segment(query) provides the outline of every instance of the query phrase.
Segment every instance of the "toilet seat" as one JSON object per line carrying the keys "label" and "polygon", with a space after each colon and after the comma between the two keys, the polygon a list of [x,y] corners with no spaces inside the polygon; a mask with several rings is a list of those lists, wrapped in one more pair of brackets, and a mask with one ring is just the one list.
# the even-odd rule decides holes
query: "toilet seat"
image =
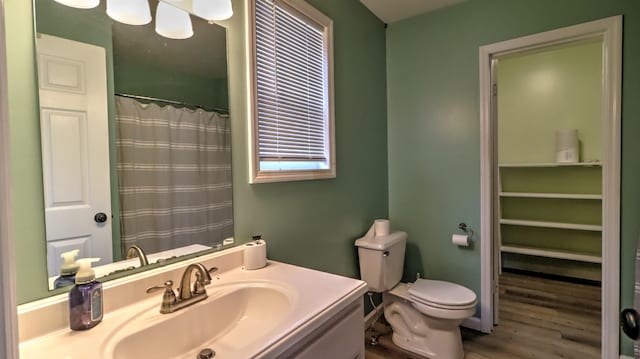
{"label": "toilet seat", "polygon": [[471,308],[475,308],[477,302],[475,301],[465,306],[455,306],[445,305],[434,303],[433,303],[416,298],[411,296],[410,298],[414,303],[419,305],[426,306],[438,309],[448,310],[452,311],[459,310],[466,310]]}
{"label": "toilet seat", "polygon": [[456,310],[463,310],[475,307],[477,298],[474,292],[458,284],[443,281],[419,279],[409,287],[408,291],[411,299],[421,304],[441,309]]}

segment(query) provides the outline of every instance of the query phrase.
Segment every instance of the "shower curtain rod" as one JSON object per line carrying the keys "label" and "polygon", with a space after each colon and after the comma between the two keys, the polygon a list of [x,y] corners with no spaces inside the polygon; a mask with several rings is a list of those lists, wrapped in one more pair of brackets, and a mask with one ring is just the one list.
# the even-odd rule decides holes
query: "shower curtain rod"
{"label": "shower curtain rod", "polygon": [[119,93],[115,93],[116,97],[117,96],[134,99],[141,100],[177,105],[190,108],[196,108],[204,110],[209,112],[214,111],[212,112],[217,112],[224,115],[228,115],[228,110],[213,107],[209,107],[171,100],[164,99],[152,97],[143,96],[127,94]]}

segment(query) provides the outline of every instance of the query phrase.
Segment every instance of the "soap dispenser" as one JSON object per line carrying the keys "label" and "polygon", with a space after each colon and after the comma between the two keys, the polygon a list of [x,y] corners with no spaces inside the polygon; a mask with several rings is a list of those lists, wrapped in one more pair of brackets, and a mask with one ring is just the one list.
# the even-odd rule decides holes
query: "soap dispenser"
{"label": "soap dispenser", "polygon": [[69,291],[69,305],[70,327],[73,330],[86,330],[92,328],[101,322],[103,315],[102,283],[95,280],[95,273],[91,267],[91,263],[99,261],[99,258],[78,259],[79,268],[75,280],[75,286]]}
{"label": "soap dispenser", "polygon": [[75,277],[78,270],[79,266],[76,262],[76,257],[80,251],[77,249],[68,251],[61,254],[61,258],[63,259],[63,263],[60,268],[60,276],[54,280],[54,289],[70,286],[74,285],[75,281]]}

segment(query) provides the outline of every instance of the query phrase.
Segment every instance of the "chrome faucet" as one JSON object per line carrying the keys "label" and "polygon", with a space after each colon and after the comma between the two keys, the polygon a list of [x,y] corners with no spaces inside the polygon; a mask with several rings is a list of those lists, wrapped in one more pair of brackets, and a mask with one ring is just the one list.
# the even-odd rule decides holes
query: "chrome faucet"
{"label": "chrome faucet", "polygon": [[126,259],[131,259],[136,257],[137,256],[139,258],[141,267],[146,266],[149,264],[147,257],[143,250],[139,246],[135,245],[133,245],[128,248],[126,256]]}
{"label": "chrome faucet", "polygon": [[[178,288],[178,294],[176,295],[173,289],[173,281],[169,280],[165,282],[163,286],[155,286],[147,289],[146,293],[150,293],[165,289],[160,310],[160,313],[165,314],[172,313],[178,310],[186,307],[203,300],[208,297],[206,291],[205,286],[211,283],[211,278],[210,274],[218,270],[218,268],[214,267],[208,270],[200,263],[195,263],[187,266],[182,276],[180,284]],[[192,275],[195,270],[195,282],[192,283]]]}
{"label": "chrome faucet", "polygon": [[[188,265],[183,274],[181,279],[178,296],[178,300],[181,301],[190,300],[199,297],[204,297],[199,300],[206,299],[207,296],[205,286],[211,283],[211,277],[209,271],[200,263],[195,263]],[[192,273],[195,269],[196,273],[196,281],[192,284]]]}

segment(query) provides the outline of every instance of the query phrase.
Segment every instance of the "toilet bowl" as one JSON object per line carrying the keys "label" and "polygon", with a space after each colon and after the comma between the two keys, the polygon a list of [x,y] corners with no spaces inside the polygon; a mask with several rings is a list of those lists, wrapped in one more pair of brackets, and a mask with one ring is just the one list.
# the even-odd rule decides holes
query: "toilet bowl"
{"label": "toilet bowl", "polygon": [[[462,359],[464,355],[459,326],[466,319],[474,315],[477,302],[475,294],[470,290],[452,283],[420,279],[415,283],[400,283],[391,290],[383,294],[384,316],[391,326],[393,331],[392,341],[398,346],[406,350],[434,359]],[[444,295],[437,300],[425,299],[426,295],[420,297],[411,293],[411,289],[415,289],[416,284],[433,284],[428,294],[440,293]],[[462,300],[447,298],[452,294],[440,287],[449,287],[461,292],[467,291]]]}
{"label": "toilet bowl", "polygon": [[361,278],[368,283],[369,291],[383,293],[384,316],[391,326],[393,331],[392,341],[399,347],[432,359],[462,359],[464,355],[459,326],[466,319],[475,313],[477,298],[474,292],[458,284],[443,281],[419,279],[412,283],[399,283],[402,273],[407,236],[406,232],[397,232],[382,236],[377,236],[371,231],[364,237],[356,240],[355,244],[358,248]]}

